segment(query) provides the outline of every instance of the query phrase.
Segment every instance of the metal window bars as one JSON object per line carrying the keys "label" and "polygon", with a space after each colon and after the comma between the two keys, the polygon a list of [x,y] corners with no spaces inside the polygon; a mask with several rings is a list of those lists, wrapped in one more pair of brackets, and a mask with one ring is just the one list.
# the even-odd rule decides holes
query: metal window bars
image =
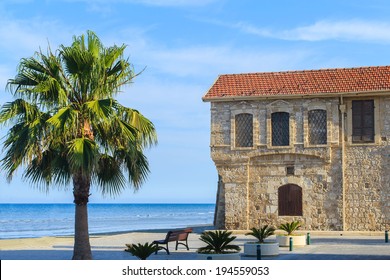
{"label": "metal window bars", "polygon": [[308,113],[308,138],[309,144],[314,145],[322,145],[327,144],[327,115],[326,110],[317,109],[315,110],[310,110]]}
{"label": "metal window bars", "polygon": [[238,147],[252,147],[253,145],[253,114],[243,113],[235,116],[235,146]]}

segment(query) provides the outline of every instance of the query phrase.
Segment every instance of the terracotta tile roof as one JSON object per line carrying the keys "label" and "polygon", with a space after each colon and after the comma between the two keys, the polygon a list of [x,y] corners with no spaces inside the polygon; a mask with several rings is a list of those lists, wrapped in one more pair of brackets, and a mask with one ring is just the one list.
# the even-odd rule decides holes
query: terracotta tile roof
{"label": "terracotta tile roof", "polygon": [[216,81],[203,98],[204,101],[227,98],[242,97],[288,96],[299,95],[326,94],[383,91],[390,91],[390,66],[378,66],[376,67],[344,68],[334,69],[296,71],[235,74],[220,75]]}

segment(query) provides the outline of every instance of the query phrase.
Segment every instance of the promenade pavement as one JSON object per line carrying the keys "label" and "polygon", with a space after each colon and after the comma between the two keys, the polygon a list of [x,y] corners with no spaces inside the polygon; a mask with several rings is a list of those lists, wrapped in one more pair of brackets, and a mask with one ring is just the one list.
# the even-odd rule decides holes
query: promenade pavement
{"label": "promenade pavement", "polygon": [[[271,257],[263,257],[263,260],[390,260],[390,243],[385,243],[384,233],[363,233],[319,232],[311,232],[311,244],[307,246],[293,248],[293,251],[289,251],[289,248],[280,248],[280,252],[279,256]],[[5,241],[0,239],[0,260],[68,260],[72,258],[73,239],[69,237],[58,237],[54,238]],[[124,251],[126,243],[140,243],[151,242],[157,239],[164,239],[166,231],[150,231],[146,232],[135,232],[120,234],[90,236],[94,260],[136,260],[130,253]],[[153,255],[148,259],[155,260],[195,260],[197,256],[196,250],[205,244],[199,240],[200,231],[196,231],[189,236],[189,241],[190,250],[188,251],[181,245],[177,251],[174,250],[174,243],[170,243],[171,254],[167,255],[164,251],[160,251],[157,255]],[[239,232],[234,232],[237,237],[234,243],[242,247],[246,241],[253,241],[253,237],[247,236],[243,233]],[[242,254],[242,260],[253,260],[256,258],[246,256]]]}
{"label": "promenade pavement", "polygon": [[311,238],[311,244],[303,247],[293,248],[293,251],[289,251],[289,248],[280,248],[280,253],[278,257],[272,258],[263,258],[265,259],[288,260],[390,260],[390,243],[385,243],[384,237],[378,236],[323,236],[319,237],[317,236]]}

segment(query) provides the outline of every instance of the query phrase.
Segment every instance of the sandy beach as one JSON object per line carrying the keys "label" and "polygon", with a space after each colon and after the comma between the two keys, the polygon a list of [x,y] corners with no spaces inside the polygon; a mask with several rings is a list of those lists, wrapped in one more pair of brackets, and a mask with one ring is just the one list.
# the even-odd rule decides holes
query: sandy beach
{"label": "sandy beach", "polygon": [[[329,259],[362,260],[390,260],[390,243],[385,243],[383,233],[379,232],[311,232],[311,245],[300,248],[296,248],[291,252],[286,248],[280,248],[280,256],[265,258],[263,259],[277,260],[298,259],[296,260],[316,259],[325,260]],[[73,244],[73,237],[43,237],[41,238],[6,239],[0,240],[0,260],[70,260],[72,256]],[[106,234],[96,235],[91,235],[90,240],[93,253],[94,260],[136,260],[136,258],[129,253],[124,251],[126,243],[143,243],[164,238],[167,230],[151,230],[135,232]],[[194,232],[189,235],[188,241],[190,249],[187,251],[182,245],[178,250],[174,250],[174,244],[170,243],[171,254],[167,255],[164,251],[160,251],[157,255],[153,255],[148,259],[153,260],[192,260],[196,259],[196,249],[204,245],[199,239],[200,232],[211,227],[195,227]],[[244,231],[238,231],[233,234],[237,236],[235,243],[242,247],[245,242],[251,240],[253,241],[253,237],[246,236]],[[242,254],[242,259],[255,259],[246,256]]]}
{"label": "sandy beach", "polygon": [[[9,239],[0,239],[0,260],[68,260],[72,258],[73,242],[73,237],[66,236],[64,237],[49,237],[31,238]],[[94,235],[90,235],[90,241],[94,260],[124,260],[137,259],[129,253],[124,251],[126,247],[125,244],[151,242],[154,240],[164,239],[166,234],[169,229],[155,230],[139,231],[124,233],[115,233]],[[199,238],[199,236],[202,231],[211,227],[209,226],[201,226],[199,227],[193,227],[194,232],[189,235],[188,241],[190,249],[188,252],[183,246],[176,251],[173,250],[169,256],[165,252],[161,251],[156,255],[151,256],[150,259],[159,259],[166,260],[178,258],[179,259],[191,259],[196,258],[196,249],[203,245]],[[174,249],[174,244],[170,242],[170,248]]]}

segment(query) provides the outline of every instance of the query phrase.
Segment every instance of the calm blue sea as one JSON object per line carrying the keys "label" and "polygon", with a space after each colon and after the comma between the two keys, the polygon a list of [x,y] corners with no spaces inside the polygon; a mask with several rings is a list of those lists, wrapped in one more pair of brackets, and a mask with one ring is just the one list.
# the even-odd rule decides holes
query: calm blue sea
{"label": "calm blue sea", "polygon": [[[89,228],[90,234],[105,233],[122,232],[138,230],[178,228],[182,227],[198,225],[209,225],[213,223],[215,204],[89,204]],[[0,204],[0,239],[11,238],[53,236],[74,235],[74,204]]]}

